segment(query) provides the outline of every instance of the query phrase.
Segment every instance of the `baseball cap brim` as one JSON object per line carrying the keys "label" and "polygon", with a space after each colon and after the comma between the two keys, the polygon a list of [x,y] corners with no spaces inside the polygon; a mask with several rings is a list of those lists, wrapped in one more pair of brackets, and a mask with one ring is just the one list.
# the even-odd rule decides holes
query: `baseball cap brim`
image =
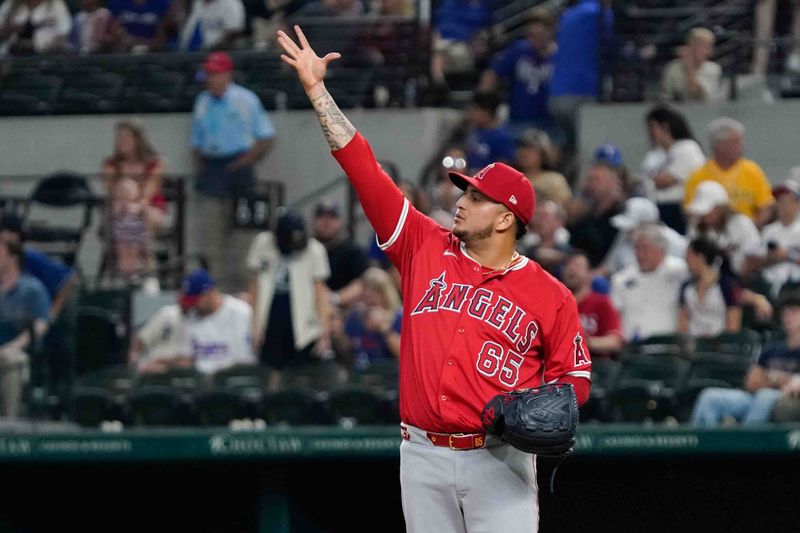
{"label": "baseball cap brim", "polygon": [[690,202],[691,203],[687,206],[686,210],[690,215],[701,216],[707,215],[709,213],[715,208],[717,204],[709,199],[701,198],[696,198]]}
{"label": "baseball cap brim", "polygon": [[637,221],[630,217],[625,214],[619,214],[611,217],[610,222],[612,226],[618,229],[625,231],[632,229],[637,226]]}
{"label": "baseball cap brim", "polygon": [[179,296],[179,305],[184,309],[191,309],[195,307],[201,295],[186,295],[184,294]]}
{"label": "baseball cap brim", "polygon": [[783,194],[790,194],[796,198],[800,198],[800,188],[794,185],[781,184],[777,186],[772,189],[772,193],[775,198]]}
{"label": "baseball cap brim", "polygon": [[485,192],[481,187],[481,181],[477,180],[473,177],[460,173],[450,171],[448,175],[453,183],[461,190],[466,191],[468,185],[472,185],[474,187],[487,197],[496,202],[505,205],[505,203]]}
{"label": "baseball cap brim", "polygon": [[207,74],[215,74],[231,72],[233,70],[226,66],[215,63],[206,63],[204,66],[204,72]]}

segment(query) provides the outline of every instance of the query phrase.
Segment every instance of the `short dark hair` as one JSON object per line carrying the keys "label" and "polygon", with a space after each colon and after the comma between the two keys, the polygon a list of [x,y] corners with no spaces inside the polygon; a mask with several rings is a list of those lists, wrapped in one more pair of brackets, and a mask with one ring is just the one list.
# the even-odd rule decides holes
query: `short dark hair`
{"label": "short dark hair", "polygon": [[520,219],[515,216],[516,228],[516,240],[520,240],[527,232],[527,227]]}
{"label": "short dark hair", "polygon": [[498,93],[493,91],[481,91],[474,94],[473,101],[473,105],[488,112],[494,117],[501,102]]}
{"label": "short dark hair", "polygon": [[793,307],[800,308],[800,289],[796,289],[788,290],[781,295],[778,302],[779,308],[782,310],[788,307]]}
{"label": "short dark hair", "polygon": [[11,256],[16,258],[17,265],[21,270],[23,267],[23,263],[24,253],[23,248],[21,243],[13,241],[6,239],[0,239],[0,245],[5,246],[8,252]]}
{"label": "short dark hair", "polygon": [[724,252],[714,241],[704,237],[698,237],[691,241],[688,246],[694,252],[702,256],[705,262],[710,265],[720,258],[720,261],[726,258]]}
{"label": "short dark hair", "polygon": [[23,227],[23,221],[15,212],[4,212],[0,218],[0,231],[8,231],[17,235],[20,243],[25,241],[25,233]]}
{"label": "short dark hair", "polygon": [[581,249],[576,249],[571,250],[564,258],[562,264],[565,265],[574,259],[580,257],[582,257],[586,259],[591,269],[592,262],[590,257],[588,253]]}

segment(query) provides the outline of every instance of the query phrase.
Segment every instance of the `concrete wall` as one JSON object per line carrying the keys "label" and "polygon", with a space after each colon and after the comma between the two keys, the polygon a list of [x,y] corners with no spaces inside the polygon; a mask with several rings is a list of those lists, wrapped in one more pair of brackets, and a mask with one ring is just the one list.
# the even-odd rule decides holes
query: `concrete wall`
{"label": "concrete wall", "polygon": [[[752,102],[730,103],[713,106],[686,104],[679,106],[690,122],[694,134],[708,155],[707,128],[709,121],[721,116],[729,116],[742,122],[746,128],[746,157],[755,160],[764,170],[771,182],[779,182],[788,177],[792,168],[800,164],[800,101],[786,100],[770,105]],[[617,105],[587,105],[581,110],[579,138],[581,161],[584,165],[591,160],[593,151],[598,144],[610,142],[619,145],[629,169],[637,171],[644,155],[649,148],[649,140],[643,119],[653,104],[621,104]]]}
{"label": "concrete wall", "polygon": [[[0,118],[0,175],[14,175],[43,174],[63,169],[87,173],[97,173],[102,160],[111,153],[113,141],[113,126],[123,116],[102,115],[98,116],[19,117]],[[333,158],[327,156],[328,149],[313,111],[274,112],[270,115],[278,133],[276,148],[258,167],[258,176],[267,179],[283,179],[287,187],[287,195],[290,201],[310,192],[341,174]],[[440,143],[447,127],[458,115],[454,111],[431,109],[427,110],[387,110],[379,112],[348,110],[347,115],[360,131],[368,137],[380,159],[388,159],[397,163],[404,176],[416,179],[427,158]],[[167,173],[191,174],[192,169],[191,153],[188,144],[191,115],[185,114],[143,115],[142,120],[154,145],[165,156]]]}
{"label": "concrete wall", "polygon": [[[112,150],[114,125],[122,116],[92,116],[0,118],[0,176],[21,176],[17,179],[0,181],[0,195],[26,195],[36,180],[21,177],[47,174],[59,170],[70,170],[91,174],[99,172],[101,162]],[[341,177],[343,173],[331,156],[313,110],[270,113],[278,134],[275,148],[257,167],[259,178],[284,181],[286,188],[286,201],[291,204]],[[378,158],[395,162],[403,176],[415,180],[460,113],[451,110],[421,109],[417,110],[386,110],[378,112],[348,110],[347,115],[360,131],[369,139]],[[153,144],[166,160],[166,173],[192,175],[192,158],[188,143],[191,117],[186,113],[141,116]],[[101,247],[94,231],[89,231],[79,261],[89,277],[97,271]],[[189,188],[190,195],[187,213],[187,247],[189,252],[204,251],[204,238],[195,228],[195,219],[203,214],[196,208]],[[342,201],[346,198],[346,183],[342,182],[325,196]],[[363,220],[357,227],[358,238],[365,243],[372,231]],[[243,259],[247,248],[234,246],[233,257]]]}
{"label": "concrete wall", "polygon": [[[113,140],[113,125],[121,116],[71,116],[67,117],[0,118],[0,175],[39,175],[62,169],[69,169],[87,173],[96,173],[102,160],[111,152]],[[697,138],[705,144],[707,123],[717,116],[728,115],[741,120],[747,127],[747,156],[757,161],[773,182],[785,179],[792,167],[800,165],[800,145],[796,131],[800,122],[800,102],[784,101],[771,105],[752,103],[729,103],[718,106],[685,105],[681,107],[689,119]],[[258,166],[258,175],[264,179],[280,179],[286,184],[287,200],[291,203],[338,178],[342,173],[328,151],[313,111],[277,111],[270,114],[279,134],[275,150]],[[459,116],[457,111],[434,109],[413,110],[348,110],[347,114],[359,130],[367,136],[379,158],[394,161],[404,176],[416,180],[422,168]],[[627,163],[633,170],[637,170],[649,143],[643,118],[651,104],[627,104],[623,105],[590,105],[582,110],[580,136],[581,160],[584,164],[590,160],[594,148],[602,142],[614,142],[620,146]],[[191,174],[191,156],[188,144],[190,116],[186,114],[144,115],[143,121],[155,146],[166,158],[168,173]],[[203,240],[193,229],[193,222],[199,214],[190,202],[187,239],[189,251],[202,250]],[[24,192],[33,182],[29,180],[0,181],[0,195]],[[94,272],[94,263],[99,255],[99,243],[87,242],[84,261],[87,273]],[[365,242],[370,230],[363,220],[358,229],[358,237]],[[340,200],[346,196],[343,184],[327,195]]]}

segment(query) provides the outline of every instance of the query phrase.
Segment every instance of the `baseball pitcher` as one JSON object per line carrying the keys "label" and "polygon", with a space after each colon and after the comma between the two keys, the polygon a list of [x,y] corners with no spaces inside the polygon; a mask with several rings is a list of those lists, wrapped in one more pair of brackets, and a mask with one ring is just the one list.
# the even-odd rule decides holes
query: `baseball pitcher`
{"label": "baseball pitcher", "polygon": [[281,59],[294,68],[314,108],[333,155],[346,172],[377,235],[378,243],[402,275],[403,313],[400,362],[401,466],[402,501],[408,532],[480,532],[529,533],[538,530],[538,491],[536,481],[535,453],[564,453],[572,447],[578,404],[585,402],[589,395],[591,364],[574,298],[569,291],[534,262],[515,253],[515,245],[533,214],[535,202],[533,188],[523,174],[502,163],[491,164],[472,176],[452,172],[449,177],[465,192],[458,202],[454,225],[449,232],[414,208],[379,165],[369,145],[339,109],[324,85],[326,69],[340,54],[317,56],[299,27],[295,26],[297,42],[281,31],[277,39],[285,52]]}

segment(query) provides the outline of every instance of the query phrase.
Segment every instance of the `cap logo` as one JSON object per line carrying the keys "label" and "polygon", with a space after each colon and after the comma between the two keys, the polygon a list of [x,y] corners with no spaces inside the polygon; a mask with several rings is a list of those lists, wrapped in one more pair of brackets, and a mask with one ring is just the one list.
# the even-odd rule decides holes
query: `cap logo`
{"label": "cap logo", "polygon": [[492,163],[482,169],[477,173],[475,174],[474,179],[478,180],[482,180],[487,172],[493,168],[496,164]]}
{"label": "cap logo", "polygon": [[509,202],[515,205],[517,205],[518,202],[514,194],[509,198]]}

